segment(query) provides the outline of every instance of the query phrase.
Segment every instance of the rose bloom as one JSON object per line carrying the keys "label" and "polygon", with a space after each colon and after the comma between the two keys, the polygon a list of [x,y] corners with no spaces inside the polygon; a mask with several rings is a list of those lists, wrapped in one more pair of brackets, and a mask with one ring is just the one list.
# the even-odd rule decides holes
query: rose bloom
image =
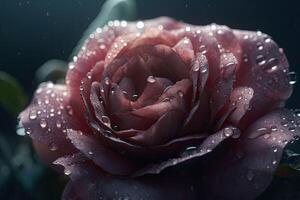
{"label": "rose bloom", "polygon": [[59,171],[64,167],[64,173],[70,177],[70,181],[66,187],[62,198],[79,200],[114,199],[254,199],[265,190],[270,183],[281,158],[284,147],[299,135],[300,120],[293,112],[284,108],[285,102],[291,95],[292,89],[289,78],[288,62],[283,52],[269,36],[260,32],[255,32],[236,30],[214,24],[206,26],[196,26],[161,17],[156,19],[131,23],[123,21],[114,21],[90,35],[78,54],[69,65],[65,85],[44,83],[38,88],[30,105],[20,115],[20,121],[31,138],[41,158]]}

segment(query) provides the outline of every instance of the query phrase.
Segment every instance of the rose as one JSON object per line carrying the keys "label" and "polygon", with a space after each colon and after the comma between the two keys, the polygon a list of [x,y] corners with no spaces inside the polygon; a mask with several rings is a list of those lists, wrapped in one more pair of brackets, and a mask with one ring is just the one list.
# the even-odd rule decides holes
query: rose
{"label": "rose", "polygon": [[166,198],[181,199],[253,199],[265,190],[271,181],[286,144],[299,134],[299,118],[292,112],[282,107],[293,91],[289,81],[287,60],[281,49],[267,35],[257,32],[235,30],[213,24],[208,26],[196,26],[175,21],[169,18],[158,18],[142,22],[132,23],[121,21],[109,22],[107,26],[97,29],[86,42],[79,53],[69,65],[69,70],[66,77],[66,85],[56,85],[44,82],[37,91],[30,106],[20,114],[20,119],[26,131],[31,137],[39,154],[46,160],[65,167],[65,174],[69,175],[71,180],[65,190],[63,198],[70,199],[109,199],[114,198],[147,199],[162,199]]}

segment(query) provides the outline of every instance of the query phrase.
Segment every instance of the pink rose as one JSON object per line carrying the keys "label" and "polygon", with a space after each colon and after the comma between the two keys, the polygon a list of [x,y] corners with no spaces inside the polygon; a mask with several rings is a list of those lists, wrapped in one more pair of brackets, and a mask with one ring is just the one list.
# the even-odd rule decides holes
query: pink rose
{"label": "pink rose", "polygon": [[276,168],[281,159],[283,148],[300,133],[299,120],[295,114],[283,107],[292,92],[288,74],[288,62],[283,52],[269,36],[260,32],[233,30],[227,27],[214,24],[206,26],[197,26],[179,22],[169,18],[163,17],[142,22],[130,23],[123,21],[109,22],[107,26],[97,29],[85,43],[78,55],[70,62],[65,85],[42,84],[36,92],[32,102],[27,109],[20,114],[21,123],[33,140],[38,152],[43,159],[65,167],[65,173],[71,180],[67,186],[63,195],[63,199],[167,199],[253,199],[263,192],[270,183]]}

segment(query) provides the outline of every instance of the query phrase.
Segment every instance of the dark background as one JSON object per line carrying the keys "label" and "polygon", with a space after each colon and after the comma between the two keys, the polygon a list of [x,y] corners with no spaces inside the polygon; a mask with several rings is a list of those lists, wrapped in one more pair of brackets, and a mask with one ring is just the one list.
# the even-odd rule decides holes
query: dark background
{"label": "dark background", "polygon": [[[90,23],[98,14],[104,1],[100,0],[32,0],[28,1],[6,0],[0,0],[0,70],[8,73],[19,80],[30,98],[36,86],[33,82],[35,71],[45,62],[50,59],[59,59],[67,61],[73,49]],[[284,49],[290,63],[290,69],[300,74],[299,38],[300,34],[300,8],[297,0],[272,1],[254,0],[237,0],[233,1],[217,0],[138,0],[138,19],[143,19],[157,17],[163,15],[172,17],[190,23],[202,25],[212,23],[223,24],[232,28],[254,30],[259,30],[272,36],[275,41]],[[58,198],[65,182],[63,178],[55,176],[51,171],[46,171],[41,183],[37,189],[44,192],[44,197],[41,193],[37,198],[48,199]],[[15,132],[16,119],[0,109],[0,130],[10,141],[18,137]],[[4,189],[0,187],[0,199],[19,199],[19,197],[32,198],[32,194],[28,194],[24,188],[20,189],[17,182],[12,181]],[[299,84],[296,84],[294,93],[287,105],[290,108],[299,108],[300,94]],[[282,185],[276,183],[274,187],[279,189]],[[54,184],[58,182],[57,186],[50,186],[52,180]]]}

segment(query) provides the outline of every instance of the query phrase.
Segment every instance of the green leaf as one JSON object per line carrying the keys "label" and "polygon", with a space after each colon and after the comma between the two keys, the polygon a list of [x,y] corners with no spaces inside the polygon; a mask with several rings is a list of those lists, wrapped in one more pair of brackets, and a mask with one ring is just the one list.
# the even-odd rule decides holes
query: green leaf
{"label": "green leaf", "polygon": [[60,60],[52,59],[43,64],[36,72],[35,77],[35,82],[38,84],[42,82],[49,81],[51,81],[55,83],[62,82],[65,77],[67,68],[67,63],[63,61]]}
{"label": "green leaf", "polygon": [[27,101],[27,98],[22,87],[16,79],[4,72],[0,72],[0,106],[1,106],[9,112],[13,114],[15,116],[23,109]]}
{"label": "green leaf", "polygon": [[107,0],[103,5],[101,10],[97,17],[94,20],[89,26],[83,35],[82,39],[80,40],[78,44],[75,48],[72,54],[73,55],[77,55],[78,52],[82,46],[84,42],[89,36],[92,33],[99,27],[103,27],[108,21],[113,20],[128,20],[130,21],[135,20],[136,16],[136,0]]}

